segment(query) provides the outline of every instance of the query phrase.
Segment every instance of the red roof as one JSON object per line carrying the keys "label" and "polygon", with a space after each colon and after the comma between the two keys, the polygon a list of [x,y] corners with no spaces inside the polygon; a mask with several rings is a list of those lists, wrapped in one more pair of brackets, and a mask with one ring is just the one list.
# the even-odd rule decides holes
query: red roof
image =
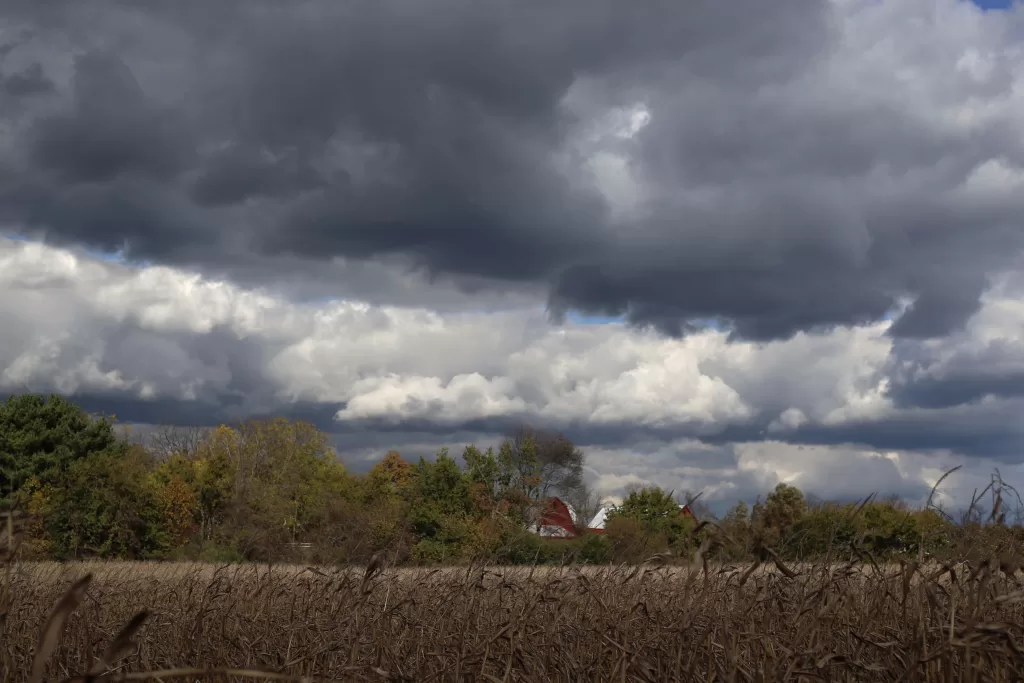
{"label": "red roof", "polygon": [[571,512],[566,504],[558,498],[554,497],[549,500],[539,521],[540,526],[558,526],[570,530],[575,530],[575,524]]}
{"label": "red roof", "polygon": [[571,538],[578,535],[572,511],[562,500],[556,497],[552,497],[545,502],[536,523],[532,528],[540,535],[564,538]]}

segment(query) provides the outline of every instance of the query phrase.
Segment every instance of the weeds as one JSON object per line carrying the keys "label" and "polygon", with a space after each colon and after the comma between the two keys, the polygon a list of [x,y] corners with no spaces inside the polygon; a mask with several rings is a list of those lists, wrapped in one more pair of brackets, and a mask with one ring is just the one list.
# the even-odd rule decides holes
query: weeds
{"label": "weeds", "polygon": [[[16,561],[17,519],[6,519],[4,583],[0,589],[1,682],[54,680],[103,683],[140,680],[537,681],[1024,681],[1024,562],[1011,546],[984,555],[977,546],[965,547],[960,559],[938,562],[923,555],[890,563],[851,543],[853,561],[785,562],[769,547],[762,547],[757,561],[731,565],[709,560],[710,549],[729,540],[720,535],[706,536],[693,559],[658,555],[642,566],[513,568],[484,565],[432,570],[395,568],[382,553],[365,568],[149,563],[32,563]],[[997,480],[991,488],[1000,502],[1010,489]]]}
{"label": "weeds", "polygon": [[[1022,586],[1018,568],[991,560],[980,564],[827,565],[736,566],[515,569],[482,566],[434,571],[386,568],[370,573],[324,568],[137,564],[23,565],[10,575],[11,611],[2,631],[7,681],[22,680],[11,672],[33,672],[27,680],[105,681],[170,679],[211,680],[239,679],[553,681],[598,680],[668,681],[713,680],[762,681],[803,680],[860,681],[1007,681],[1024,679]],[[57,604],[48,619],[42,606]]]}

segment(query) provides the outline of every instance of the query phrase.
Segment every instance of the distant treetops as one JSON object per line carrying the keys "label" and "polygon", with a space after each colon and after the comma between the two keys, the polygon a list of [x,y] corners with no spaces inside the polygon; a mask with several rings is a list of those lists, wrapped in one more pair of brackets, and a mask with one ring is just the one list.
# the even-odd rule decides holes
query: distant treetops
{"label": "distant treetops", "polygon": [[966,543],[984,547],[1023,541],[1018,514],[1006,525],[1007,506],[985,520],[977,511],[957,525],[935,508],[913,509],[897,500],[809,505],[802,492],[782,483],[750,509],[741,501],[722,519],[698,525],[692,510],[658,487],[633,489],[618,506],[602,508],[583,482],[584,452],[563,435],[523,426],[505,437],[496,450],[466,446],[457,460],[443,447],[434,458],[409,462],[392,449],[363,476],[348,471],[332,448],[329,436],[306,422],[276,418],[205,429],[166,427],[138,437],[119,437],[112,418],[90,415],[64,397],[23,394],[0,402],[0,507],[26,512],[28,520],[20,552],[25,557],[65,559],[89,557],[283,561],[366,562],[372,557],[417,564],[458,563],[476,559],[507,563],[580,562],[630,562],[667,552],[682,558],[715,533],[709,552],[722,559],[744,559],[770,552],[793,558],[943,551]]}

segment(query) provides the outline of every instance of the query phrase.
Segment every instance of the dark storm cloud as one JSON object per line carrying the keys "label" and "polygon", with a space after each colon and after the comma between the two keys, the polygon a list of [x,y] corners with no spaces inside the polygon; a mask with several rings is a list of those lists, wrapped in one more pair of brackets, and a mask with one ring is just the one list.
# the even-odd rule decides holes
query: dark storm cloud
{"label": "dark storm cloud", "polygon": [[327,181],[309,163],[294,152],[284,154],[282,159],[273,159],[251,147],[236,145],[212,155],[191,189],[190,195],[195,203],[201,206],[220,206],[238,203],[255,194],[264,197],[288,199],[304,191],[327,186]]}
{"label": "dark storm cloud", "polygon": [[[825,92],[832,82],[816,69],[829,60],[841,35],[834,6],[812,0],[754,1],[535,3],[391,0],[353,5],[314,0],[287,4],[252,2],[127,5],[123,3],[10,3],[0,12],[31,31],[18,49],[74,51],[61,109],[40,108],[26,133],[23,153],[0,170],[0,213],[24,233],[122,251],[132,257],[243,272],[249,259],[288,256],[287,265],[339,256],[363,259],[401,255],[434,274],[469,275],[548,286],[552,310],[618,315],[679,335],[697,318],[722,318],[741,338],[774,339],[807,329],[878,320],[904,295],[918,300],[891,332],[901,338],[944,336],[974,312],[987,275],[1021,247],[1020,200],[1004,196],[982,204],[958,198],[954,190],[981,161],[998,156],[1019,164],[1024,152],[1008,121],[995,121],[965,135],[922,124],[920,115],[942,102],[906,100],[906,111],[872,99]],[[651,123],[623,146],[632,153],[651,193],[642,213],[618,220],[568,151],[588,116],[645,101]],[[1013,85],[1010,68],[1000,62],[984,80],[943,73],[945,97],[991,97]],[[51,90],[52,75],[35,66],[4,86],[25,92]],[[926,179],[914,188],[898,189],[868,176],[877,169]],[[575,111],[562,106],[570,93],[583,99]],[[929,78],[929,63],[911,64]]]}
{"label": "dark storm cloud", "polygon": [[[687,331],[686,320],[723,318],[737,338],[768,340],[787,336],[797,330],[812,330],[838,324],[852,324],[872,322],[882,317],[892,305],[892,297],[865,284],[855,274],[815,263],[814,259],[808,258],[799,278],[795,274],[773,273],[767,268],[744,269],[734,264],[715,265],[708,263],[685,269],[649,264],[646,269],[640,263],[572,267],[560,279],[553,301],[557,312],[577,306],[601,315],[624,316],[631,322],[641,324],[649,323],[666,332],[677,335]],[[658,261],[667,260],[663,254]]]}
{"label": "dark storm cloud", "polygon": [[224,423],[230,424],[245,417],[241,414],[231,415],[231,410],[214,396],[208,399],[187,401],[165,398],[150,400],[140,400],[135,396],[118,393],[100,393],[69,393],[68,398],[92,414],[114,416],[119,423],[139,423],[157,425],[170,425],[184,427],[212,427]]}
{"label": "dark storm cloud", "polygon": [[1024,396],[1024,372],[1017,371],[1010,374],[1000,375],[987,372],[974,376],[950,377],[939,379],[924,379],[899,388],[891,393],[898,405],[926,408],[945,408],[975,402],[987,397],[1011,398]]}
{"label": "dark storm cloud", "polygon": [[932,409],[945,408],[977,402],[987,398],[1024,398],[1024,359],[1019,341],[1003,338],[995,338],[982,347],[962,349],[937,347],[948,355],[940,364],[935,350],[902,341],[895,346],[891,363],[889,395],[898,407]]}
{"label": "dark storm cloud", "polygon": [[183,141],[187,141],[187,134],[179,129],[172,113],[162,111],[147,99],[131,70],[118,55],[93,51],[74,59],[73,104],[70,111],[37,120],[30,135],[33,160],[38,171],[56,173],[60,181],[68,186],[82,183],[101,184],[123,175],[135,175],[168,182],[191,161]]}
{"label": "dark storm cloud", "polygon": [[[44,6],[12,2],[11,15],[35,27],[36,50],[66,39],[76,49],[63,109],[40,111],[28,134],[27,168],[9,169],[0,191],[5,218],[25,224],[23,232],[110,249],[153,261],[194,262],[202,250],[205,265],[242,266],[239,243],[262,255],[290,254],[313,260],[338,255],[366,258],[401,253],[429,271],[551,284],[553,307],[626,312],[631,320],[680,331],[689,317],[719,315],[735,318],[738,335],[780,336],[802,327],[876,317],[888,307],[887,293],[861,286],[850,293],[850,302],[807,298],[796,278],[812,277],[797,252],[772,265],[730,273],[727,262],[711,260],[711,275],[682,261],[650,275],[647,260],[698,248],[679,233],[722,220],[713,207],[703,216],[664,205],[645,233],[657,236],[636,247],[612,227],[602,196],[561,172],[555,159],[579,122],[561,104],[573,85],[585,83],[599,104],[629,105],[635,96],[649,101],[661,135],[644,137],[646,147],[672,139],[676,158],[723,157],[721,149],[688,139],[679,126],[696,117],[664,99],[682,84],[714,84],[731,93],[792,78],[825,46],[831,34],[824,5],[806,0],[773,3],[659,3],[642,7],[613,3],[468,3],[455,0],[428,8],[407,1],[358,5],[227,3],[212,14],[193,2],[134,11],[131,35],[125,5],[106,2],[87,12],[67,2]],[[756,140],[734,141],[733,158],[760,152]],[[815,291],[849,290],[847,271]],[[664,181],[689,181],[677,168]],[[696,299],[691,284],[699,278],[703,295]],[[818,210],[809,220],[829,219],[828,210]],[[621,270],[611,281],[601,273]]]}
{"label": "dark storm cloud", "polygon": [[[161,254],[176,253],[183,258],[219,244],[218,226],[213,217],[202,213],[167,188],[138,177],[120,176],[105,183],[85,183],[63,187],[58,194],[26,177],[12,178],[0,188],[0,217],[10,221],[30,215],[33,219],[18,231],[24,235],[43,236],[57,244],[80,244],[109,253],[121,252],[133,259],[157,259]],[[0,180],[4,177],[0,168]]]}
{"label": "dark storm cloud", "polygon": [[46,94],[54,90],[54,84],[45,74],[40,63],[35,63],[20,71],[4,75],[0,73],[0,83],[7,95],[14,97],[26,97],[35,95]]}
{"label": "dark storm cloud", "polygon": [[962,455],[987,458],[1009,462],[1020,462],[1024,447],[1024,427],[1020,419],[1024,403],[1018,399],[1010,399],[990,406],[964,405],[938,410],[909,410],[892,415],[878,421],[852,421],[840,426],[815,425],[801,428],[785,435],[786,442],[824,445],[845,444],[856,444],[880,450],[933,451],[947,450]]}
{"label": "dark storm cloud", "polygon": [[83,392],[68,397],[90,413],[116,416],[119,423],[129,423],[186,427],[216,427],[222,424],[234,425],[245,420],[282,417],[307,421],[324,431],[337,433],[337,425],[332,418],[338,407],[320,403],[299,402],[292,404],[286,409],[276,409],[272,411],[253,410],[251,406],[245,406],[236,394],[221,394],[214,392],[195,400],[164,398],[141,400],[137,397],[120,393]]}
{"label": "dark storm cloud", "polygon": [[693,438],[710,445],[726,446],[739,443],[753,443],[774,439],[797,445],[820,446],[839,446],[850,445],[879,450],[932,452],[947,449],[962,455],[1018,462],[1024,452],[1024,430],[1016,416],[1021,403],[1011,401],[994,407],[960,406],[938,411],[906,411],[887,416],[882,419],[852,421],[838,425],[809,425],[783,432],[771,432],[768,428],[775,416],[762,414],[740,424],[719,425],[677,424],[665,427],[636,425],[630,422],[574,424],[534,417],[514,417],[461,421],[456,425],[442,425],[423,420],[367,420],[335,424],[332,430],[353,433],[397,435],[411,433],[441,437],[456,429],[481,434],[507,434],[524,422],[545,428],[558,430],[577,443],[613,448],[635,448],[644,441],[667,442],[683,438]]}

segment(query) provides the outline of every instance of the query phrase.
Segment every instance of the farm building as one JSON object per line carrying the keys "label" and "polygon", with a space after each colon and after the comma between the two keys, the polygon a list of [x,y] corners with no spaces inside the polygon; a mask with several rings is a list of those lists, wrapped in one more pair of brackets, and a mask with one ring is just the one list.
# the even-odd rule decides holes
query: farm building
{"label": "farm building", "polygon": [[[588,526],[588,530],[598,533],[604,533],[605,525],[609,513],[613,507],[608,505],[603,505],[591,520]],[[693,513],[687,505],[680,505],[680,515],[685,516],[694,517]]]}
{"label": "farm building", "polygon": [[[536,520],[527,527],[530,532],[549,538],[560,538],[569,539],[578,536],[577,526],[578,514],[572,507],[557,497],[553,497],[546,500],[544,504],[539,504],[534,513]],[[587,526],[588,530],[598,533],[604,533],[605,523],[612,506],[604,505],[598,511]],[[687,505],[680,505],[680,515],[693,517],[693,513]]]}
{"label": "farm building", "polygon": [[539,507],[536,514],[537,520],[527,528],[532,532],[545,537],[556,538],[573,538],[577,536],[576,523],[578,515],[572,507],[557,497],[552,497]]}

